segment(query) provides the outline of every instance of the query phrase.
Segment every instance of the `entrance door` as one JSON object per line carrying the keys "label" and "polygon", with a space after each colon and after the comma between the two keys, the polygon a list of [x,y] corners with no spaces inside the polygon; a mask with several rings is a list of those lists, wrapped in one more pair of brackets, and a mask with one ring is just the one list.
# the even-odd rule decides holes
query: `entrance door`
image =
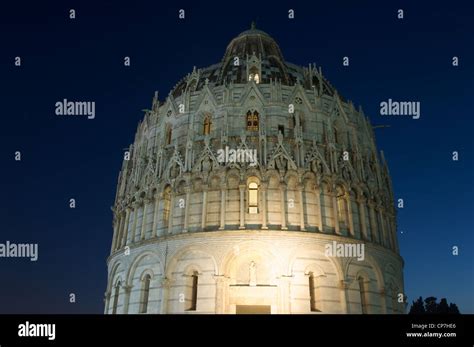
{"label": "entrance door", "polygon": [[236,308],[236,314],[271,314],[271,306],[269,305],[237,305]]}

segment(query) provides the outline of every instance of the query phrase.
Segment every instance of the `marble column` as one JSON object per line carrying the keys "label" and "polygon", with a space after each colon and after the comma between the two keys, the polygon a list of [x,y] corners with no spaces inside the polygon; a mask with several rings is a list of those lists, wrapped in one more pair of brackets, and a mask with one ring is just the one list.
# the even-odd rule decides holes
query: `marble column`
{"label": "marble column", "polygon": [[138,202],[136,202],[132,205],[134,213],[133,216],[134,216],[132,226],[130,233],[130,243],[131,243],[135,242],[135,238],[137,225],[138,213],[139,206],[140,206]]}
{"label": "marble column", "polygon": [[370,240],[370,235],[368,235],[368,232],[366,222],[365,205],[365,201],[361,198],[357,200],[359,209],[359,215],[361,228],[362,240]]}
{"label": "marble column", "polygon": [[152,226],[152,235],[160,236],[158,234],[158,219],[159,213],[158,215],[159,207],[159,201],[160,203],[159,195],[161,194],[157,193],[156,193],[154,203],[153,223]]}
{"label": "marble column", "polygon": [[216,287],[216,292],[215,313],[218,314],[224,314],[225,312],[225,294],[226,280],[224,276],[220,275],[216,275],[214,276]]}
{"label": "marble column", "polygon": [[341,234],[340,230],[338,214],[337,197],[336,198],[337,192],[335,187],[332,192],[331,191],[333,210],[333,216],[335,232],[338,236],[339,235]]}
{"label": "marble column", "polygon": [[127,227],[128,227],[126,223],[127,221],[128,216],[125,208],[121,213],[120,219],[121,221],[120,223],[119,236],[116,243],[116,250],[117,250],[124,246],[126,241]]}
{"label": "marble column", "polygon": [[347,207],[348,217],[349,229],[349,233],[351,237],[355,237],[355,232],[353,220],[352,201],[350,193],[346,192],[345,196]]}
{"label": "marble column", "polygon": [[123,288],[124,292],[123,311],[122,313],[124,314],[128,314],[129,305],[130,299],[130,295],[132,288],[132,286],[124,285]]}
{"label": "marble column", "polygon": [[187,186],[184,188],[185,192],[185,207],[184,205],[185,210],[184,219],[183,232],[188,232],[189,216],[189,208],[190,200],[191,186]]}
{"label": "marble column", "polygon": [[323,232],[323,226],[322,211],[321,194],[321,190],[320,186],[315,186],[315,190],[317,206],[318,210],[318,230],[319,232]]}
{"label": "marble column", "polygon": [[[120,237],[119,232],[120,234],[120,227],[121,219],[119,214],[118,217],[114,217],[113,224],[113,238],[112,242],[111,251],[110,253],[113,253],[117,248],[117,241],[118,241]],[[116,214],[116,212],[113,213]]]}
{"label": "marble column", "polygon": [[281,211],[281,229],[283,230],[287,230],[286,213],[286,192],[287,186],[285,182],[281,182],[280,185],[280,191]]}
{"label": "marble column", "polygon": [[130,243],[129,226],[131,210],[131,207],[127,207],[126,210],[126,215],[124,229],[122,243],[121,247],[122,247],[129,244]]}
{"label": "marble column", "polygon": [[384,214],[383,209],[380,205],[378,208],[378,213],[379,217],[380,225],[382,236],[382,242],[381,242],[383,246],[389,248],[391,243],[388,235],[385,222],[385,218]]}
{"label": "marble column", "polygon": [[391,226],[390,217],[388,214],[385,214],[385,220],[386,226],[387,236],[389,240],[389,245],[390,249],[394,251],[395,249],[395,244],[394,240]]}
{"label": "marble column", "polygon": [[390,217],[390,223],[392,231],[392,235],[394,242],[394,249],[396,253],[399,253],[399,247],[397,235],[397,226],[395,220],[395,218],[393,214],[391,214]]}
{"label": "marble column", "polygon": [[261,200],[262,204],[261,213],[260,211],[262,218],[262,225],[261,229],[265,229],[264,230],[268,229],[267,222],[267,193],[268,183],[266,182],[262,182],[260,186],[261,194]]}
{"label": "marble column", "polygon": [[202,188],[202,206],[201,225],[201,230],[204,231],[205,231],[206,226],[207,222],[207,199],[208,187],[207,185],[203,185]]}
{"label": "marble column", "polygon": [[240,224],[239,229],[245,229],[245,191],[246,185],[242,184],[239,185],[240,195]]}
{"label": "marble column", "polygon": [[341,279],[339,283],[340,295],[340,299],[342,311],[342,313],[350,313],[350,311],[347,298],[348,283],[346,281],[342,280]]}
{"label": "marble column", "polygon": [[174,204],[175,204],[174,193],[175,192],[171,191],[170,196],[170,201],[168,219],[168,224],[167,233],[170,234],[172,233],[173,222]]}
{"label": "marble column", "polygon": [[225,228],[225,220],[226,200],[226,188],[227,190],[225,183],[222,183],[221,186],[221,197],[220,216],[220,225],[219,230],[224,230]]}
{"label": "marble column", "polygon": [[108,290],[105,294],[105,305],[104,314],[108,314],[109,312],[111,296],[111,292],[109,291]]}
{"label": "marble column", "polygon": [[146,226],[147,222],[147,207],[150,202],[150,200],[148,199],[144,199],[143,206],[142,222],[141,227],[140,235],[140,239],[143,240],[145,239]]}
{"label": "marble column", "polygon": [[304,188],[303,184],[298,184],[297,186],[298,196],[300,203],[300,229],[301,231],[305,231],[305,221],[304,214],[305,216],[304,201],[304,196],[303,192]]}
{"label": "marble column", "polygon": [[380,242],[379,235],[378,225],[377,224],[375,218],[374,206],[372,201],[370,201],[368,202],[369,212],[369,217],[371,225],[372,239],[373,242],[378,243]]}
{"label": "marble column", "polygon": [[168,301],[170,286],[170,282],[167,278],[163,278],[161,282],[161,301],[160,314],[166,314],[168,311]]}

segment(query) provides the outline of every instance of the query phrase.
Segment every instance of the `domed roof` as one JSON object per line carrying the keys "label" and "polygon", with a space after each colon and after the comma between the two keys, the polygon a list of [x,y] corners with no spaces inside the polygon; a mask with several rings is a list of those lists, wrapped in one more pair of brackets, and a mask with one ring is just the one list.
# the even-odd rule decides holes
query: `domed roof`
{"label": "domed roof", "polygon": [[[189,88],[192,91],[202,89],[205,84],[216,85],[222,85],[232,83],[236,84],[247,83],[248,79],[247,63],[251,60],[258,61],[257,65],[261,66],[259,79],[261,84],[267,84],[271,81],[277,81],[283,85],[287,85],[291,86],[299,83],[308,89],[314,88],[318,89],[321,94],[333,95],[334,91],[330,85],[322,76],[318,77],[313,74],[312,78],[303,67],[286,62],[278,44],[270,35],[263,31],[256,28],[253,22],[251,28],[242,32],[237,36],[231,40],[226,49],[222,60],[218,63],[198,70],[198,73],[189,74],[178,82],[172,90],[172,96],[177,97]],[[195,82],[191,81],[196,78]]]}
{"label": "domed roof", "polygon": [[237,56],[243,58],[249,55],[255,54],[258,58],[262,59],[272,57],[277,58],[280,62],[284,61],[280,48],[274,39],[269,35],[263,31],[256,29],[255,23],[252,23],[251,27],[252,28],[241,33],[231,41],[227,47],[223,60],[224,63],[229,59]]}
{"label": "domed roof", "polygon": [[[278,45],[272,37],[263,31],[256,29],[255,24],[252,23],[251,28],[241,33],[231,41],[228,45],[221,63],[222,65],[220,76],[220,82],[226,82],[243,83],[246,79],[245,60],[253,55],[261,61],[262,67],[262,81],[269,83],[269,79],[279,80],[286,84],[290,84],[290,77],[284,62],[284,58]],[[236,65],[234,60],[237,56],[240,60],[239,65]]]}

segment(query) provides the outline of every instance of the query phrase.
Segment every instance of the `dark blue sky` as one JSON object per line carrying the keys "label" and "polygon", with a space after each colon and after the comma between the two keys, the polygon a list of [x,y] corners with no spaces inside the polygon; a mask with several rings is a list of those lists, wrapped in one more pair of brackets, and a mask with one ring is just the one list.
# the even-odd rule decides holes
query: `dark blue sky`
{"label": "dark blue sky", "polygon": [[[0,259],[0,313],[102,313],[106,280],[106,262],[112,238],[112,207],[123,149],[133,141],[137,123],[143,116],[142,109],[149,108],[155,89],[164,98],[175,83],[196,66],[203,67],[220,61],[229,41],[257,19],[257,27],[267,32],[277,40],[287,61],[302,65],[316,62],[339,93],[362,107],[373,123],[392,126],[376,130],[378,147],[385,152],[393,179],[395,195],[406,202],[398,216],[400,248],[405,262],[405,289],[410,302],[420,296],[444,297],[457,304],[463,313],[474,313],[473,216],[473,73],[474,28],[468,2],[449,1],[436,4],[430,2],[394,1],[389,5],[384,2],[283,1],[275,5],[252,2],[220,2],[205,5],[195,1],[164,2],[160,1],[118,3],[110,0],[97,4],[80,1],[36,2],[10,1],[2,6],[0,13],[0,93],[1,97],[0,164],[0,242],[39,242],[39,261],[31,262],[27,259]],[[55,116],[54,103],[63,99],[96,101],[96,119]],[[389,99],[421,102],[421,118],[379,116],[379,102]],[[396,17],[397,8],[404,8],[406,18],[400,22]],[[186,9],[186,20],[177,20],[178,8]],[[77,9],[77,18],[71,21],[67,15],[70,8]],[[14,56],[22,56],[22,67],[13,67]],[[76,293],[77,302],[71,305],[67,299],[70,292]],[[123,56],[131,56],[131,67],[123,67]],[[342,67],[342,56],[350,56],[350,67]],[[286,15],[289,8],[295,9],[295,20],[289,20]],[[76,198],[77,208],[73,210],[67,205],[70,198]],[[22,162],[14,162],[14,153],[22,151]],[[452,56],[459,56],[459,67],[451,66]],[[452,151],[459,151],[459,162],[451,161]],[[459,246],[459,256],[452,256],[453,245]]]}

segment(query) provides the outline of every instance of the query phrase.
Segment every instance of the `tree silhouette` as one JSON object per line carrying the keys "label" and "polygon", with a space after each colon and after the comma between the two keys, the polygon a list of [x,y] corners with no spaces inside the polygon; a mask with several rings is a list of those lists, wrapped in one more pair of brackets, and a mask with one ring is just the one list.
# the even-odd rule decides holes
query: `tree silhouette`
{"label": "tree silhouette", "polygon": [[437,310],[438,308],[438,313],[449,313],[450,308],[447,302],[446,298],[442,298],[439,304],[438,305]]}
{"label": "tree silhouette", "polygon": [[460,314],[460,312],[456,304],[454,303],[450,303],[449,309],[449,313],[454,314]]}
{"label": "tree silhouette", "polygon": [[415,302],[414,300],[410,309],[409,314],[460,314],[460,311],[455,303],[450,303],[449,306],[446,298],[442,298],[438,304],[436,297],[427,297],[424,301],[421,295]]}
{"label": "tree silhouette", "polygon": [[421,296],[417,299],[416,303],[414,300],[410,309],[409,314],[422,314],[426,313],[424,306],[423,300]]}
{"label": "tree silhouette", "polygon": [[426,313],[430,314],[437,313],[437,298],[435,297],[429,297],[425,299],[425,307]]}

